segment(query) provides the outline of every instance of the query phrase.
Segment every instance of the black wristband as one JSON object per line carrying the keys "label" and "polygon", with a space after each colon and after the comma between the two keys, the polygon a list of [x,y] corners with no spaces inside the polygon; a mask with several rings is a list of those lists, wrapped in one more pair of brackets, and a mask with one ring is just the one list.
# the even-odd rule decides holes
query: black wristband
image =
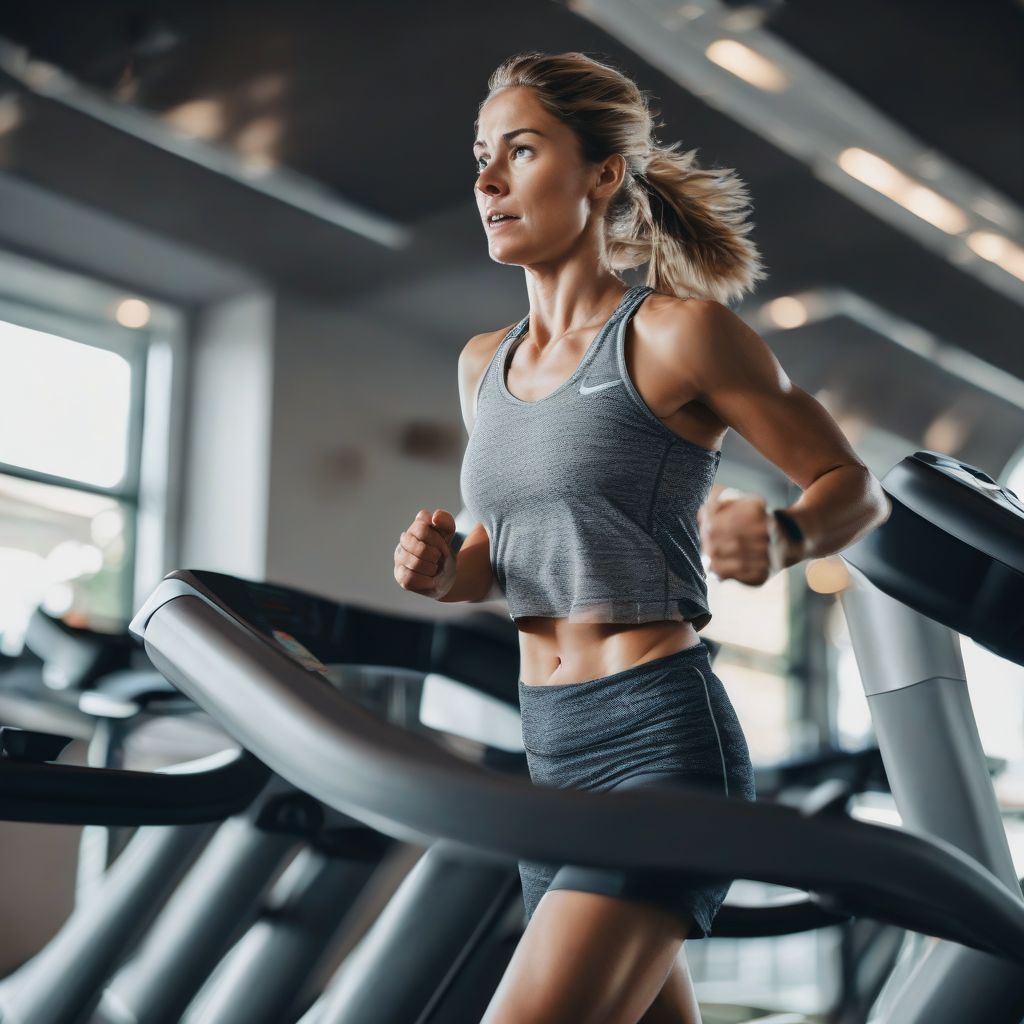
{"label": "black wristband", "polygon": [[798,543],[804,541],[804,534],[802,529],[793,517],[786,512],[780,509],[773,509],[773,514],[780,526],[783,532],[793,541]]}

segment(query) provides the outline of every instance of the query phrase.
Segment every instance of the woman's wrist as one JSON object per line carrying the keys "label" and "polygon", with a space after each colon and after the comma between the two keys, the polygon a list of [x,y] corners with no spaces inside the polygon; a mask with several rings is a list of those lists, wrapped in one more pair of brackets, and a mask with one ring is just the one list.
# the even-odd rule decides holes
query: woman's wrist
{"label": "woman's wrist", "polygon": [[769,529],[769,559],[772,575],[802,560],[806,553],[806,538],[803,530],[793,515],[784,509],[768,509],[767,513]]}

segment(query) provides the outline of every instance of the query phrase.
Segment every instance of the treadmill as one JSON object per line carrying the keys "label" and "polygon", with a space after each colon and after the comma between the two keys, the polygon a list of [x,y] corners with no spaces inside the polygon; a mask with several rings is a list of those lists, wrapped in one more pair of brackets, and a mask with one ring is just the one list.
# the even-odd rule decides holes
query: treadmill
{"label": "treadmill", "polygon": [[883,991],[872,1020],[894,1024],[958,1024],[966,1020],[1019,1024],[1024,1012],[1024,904],[969,700],[956,631],[1020,665],[1024,660],[1024,504],[980,470],[936,452],[919,451],[899,463],[882,481],[893,507],[888,521],[843,553],[851,578],[841,597],[903,829],[854,820],[834,798],[798,808],[744,801],[678,785],[606,793],[541,786],[491,763],[465,757],[423,729],[405,727],[365,706],[344,684],[345,667],[373,665],[451,677],[488,689],[473,666],[459,665],[458,624],[407,620],[405,630],[376,629],[373,613],[279,586],[198,570],[174,571],[160,583],[129,626],[157,668],[264,764],[305,793],[385,834],[429,848],[336,981],[302,1020],[322,1024],[443,1020],[440,996],[469,945],[451,903],[478,881],[476,910],[493,901],[519,858],[600,866],[670,868],[704,877],[745,878],[801,890],[822,915],[868,917],[933,937],[922,962],[899,973],[899,985]]}

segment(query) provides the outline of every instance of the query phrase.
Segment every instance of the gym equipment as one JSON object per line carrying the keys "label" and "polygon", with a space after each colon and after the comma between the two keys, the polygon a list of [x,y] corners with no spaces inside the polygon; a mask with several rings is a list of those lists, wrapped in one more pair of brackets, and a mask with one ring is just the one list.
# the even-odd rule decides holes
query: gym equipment
{"label": "gym equipment", "polygon": [[[269,779],[270,771],[244,751],[227,751],[201,762],[161,772],[141,773],[46,763],[60,745],[44,734],[2,729],[6,756],[0,758],[0,817],[7,820],[76,824],[144,825],[104,877],[96,896],[76,908],[58,934],[39,954],[0,983],[0,1020],[29,1024],[57,1024],[81,1021],[95,1002],[105,982],[164,904],[177,881],[209,838],[215,823],[248,807]],[[9,755],[11,747],[17,744],[16,758]],[[174,823],[174,828],[148,827]]]}
{"label": "gym equipment", "polygon": [[[176,571],[160,584],[130,625],[156,667],[281,776],[325,802],[391,835],[431,846],[427,853],[325,996],[306,1016],[317,1023],[418,1019],[437,1010],[470,946],[465,928],[492,917],[502,874],[520,857],[606,866],[658,866],[730,878],[751,878],[803,890],[824,912],[873,918],[936,937],[912,982],[880,1000],[887,1021],[939,1024],[967,1020],[1017,1024],[1024,1011],[1024,906],[966,691],[954,628],[1019,664],[1024,662],[1024,638],[1019,611],[1024,583],[1024,507],[978,470],[932,452],[917,452],[882,481],[894,505],[889,521],[847,552],[853,581],[843,598],[888,773],[905,830],[850,820],[834,797],[798,809],[737,801],[682,786],[599,793],[539,787],[456,756],[435,742],[368,713],[331,681],[331,665],[382,664],[444,672],[444,644],[425,643],[423,628],[383,638],[356,629],[357,611],[309,595],[204,572]],[[402,949],[418,949],[429,932],[431,964],[402,961]],[[492,901],[459,902],[473,876]],[[445,885],[457,873],[462,885]]]}
{"label": "gym equipment", "polygon": [[[144,823],[217,820],[241,810],[211,837],[209,827],[143,828],[104,878],[97,898],[87,900],[43,952],[0,984],[1,1017],[26,1024],[145,1020],[146,1024],[177,1021],[194,994],[229,947],[257,916],[264,887],[299,838],[305,845],[274,888],[278,903],[266,909],[230,955],[195,1019],[281,1022],[354,901],[394,841],[339,812],[326,809],[270,774],[250,758],[228,751],[203,765],[179,766],[155,774],[46,764],[66,742],[66,738],[5,729],[3,752],[17,754],[19,761],[0,759],[0,818],[54,822]],[[482,679],[517,657],[514,626],[504,625],[476,651]],[[403,723],[413,707],[394,684],[387,693],[368,688],[361,699],[370,707]],[[140,938],[140,951],[103,990],[106,980]],[[226,764],[238,760],[230,779],[219,778],[211,763]],[[184,775],[189,785],[170,785],[167,775]]]}
{"label": "gym equipment", "polygon": [[[345,914],[359,888],[352,875],[362,869],[365,881],[376,868],[391,840],[363,829],[364,858],[358,857],[356,838],[349,829],[342,842],[330,840],[327,830],[321,830],[300,853],[255,915],[246,898],[259,895],[268,870],[274,868],[290,845],[279,837],[251,835],[253,812],[222,827],[174,890],[166,889],[164,911],[154,898],[145,936],[137,926],[143,951],[107,985],[93,1020],[173,1020],[233,937],[256,917],[181,1019],[191,1024],[240,1022],[273,1024],[296,1017],[303,1004],[298,993],[344,928]],[[806,756],[759,770],[758,789],[764,798],[804,790],[825,778],[844,777],[857,792],[866,787],[885,788],[877,749]],[[163,711],[173,704],[158,686],[152,699],[146,692],[147,672],[118,672],[95,681],[80,699],[83,706],[95,705],[94,713],[111,717],[117,729],[104,745],[119,747],[124,724],[140,717],[140,709]],[[424,688],[417,677],[360,678],[361,670],[348,666],[346,684],[365,705],[408,727],[419,715]],[[793,932],[799,923],[788,906],[785,917],[772,921],[757,909],[750,918],[740,906],[724,914],[726,924],[734,914],[733,935]],[[520,895],[512,878],[508,939],[488,965],[494,985],[515,944]],[[515,649],[517,638],[513,625],[483,612],[475,623]],[[457,731],[459,723],[439,721],[452,712],[451,693],[429,713],[434,727],[446,724]],[[494,717],[495,706],[480,706],[471,716],[477,721]],[[524,759],[508,756],[506,768],[526,772]],[[463,720],[474,695],[464,690],[459,701]],[[20,1011],[32,1016],[29,994],[22,988]],[[172,689],[182,713],[196,706]],[[799,926],[820,927],[820,917],[803,917]],[[46,1012],[57,1012],[46,986]],[[47,972],[37,964],[35,976],[43,980]],[[458,982],[465,991],[467,974],[463,970]],[[466,998],[479,998],[471,989]],[[164,692],[169,685],[159,676]]]}
{"label": "gym equipment", "polygon": [[[282,920],[251,965],[266,968],[259,976],[260,1000],[240,1019],[277,1021],[273,999],[291,1001],[295,990],[316,966],[322,949],[392,842],[294,790],[248,756],[232,751],[154,774],[42,764],[58,754],[67,738],[0,728],[0,752],[18,758],[0,761],[0,818],[68,823],[147,821],[101,881],[97,893],[78,906],[55,938],[34,958],[0,984],[0,1019],[26,1024],[74,1024],[135,1021],[175,1022],[222,956],[254,918],[262,891],[300,839],[305,844],[289,881],[291,910],[308,903],[316,886],[317,906],[306,909],[301,935],[294,934],[294,918]],[[224,821],[221,826],[186,824],[157,828],[152,822],[191,821]],[[240,1010],[258,994],[246,986],[235,1003]],[[75,804],[75,793],[89,792],[87,803]],[[328,909],[318,903],[324,895],[334,897]],[[148,793],[156,806],[143,808]],[[125,798],[133,790],[136,804]]]}
{"label": "gym equipment", "polygon": [[[841,596],[888,779],[906,830],[952,842],[1003,882],[1015,903],[1020,904],[1021,892],[971,705],[957,632],[1018,665],[1024,662],[1024,502],[978,468],[937,452],[919,451],[893,468],[882,481],[893,506],[887,523],[842,553],[853,578]],[[932,945],[913,969],[913,986],[889,987],[881,996],[883,1019],[908,1024],[940,1024],[955,1020],[1018,1021],[1024,1014],[1024,974],[1018,968],[975,950],[945,942]]]}
{"label": "gym equipment", "polygon": [[[72,625],[38,607],[29,618],[21,655],[0,677],[5,721],[33,730],[48,729],[67,730],[88,743],[87,764],[107,768],[123,768],[124,747],[129,734],[152,717],[185,714],[199,710],[154,670],[127,631],[108,633]],[[75,892],[76,905],[94,890],[130,836],[131,829],[85,825],[81,834]]]}

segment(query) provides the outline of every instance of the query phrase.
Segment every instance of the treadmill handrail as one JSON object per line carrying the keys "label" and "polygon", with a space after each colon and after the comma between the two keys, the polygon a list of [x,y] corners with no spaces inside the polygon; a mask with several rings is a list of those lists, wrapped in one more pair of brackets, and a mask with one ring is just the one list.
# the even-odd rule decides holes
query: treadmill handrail
{"label": "treadmill handrail", "polygon": [[103,768],[54,763],[32,763],[0,759],[0,820],[62,824],[144,825],[185,824],[220,820],[247,809],[269,778],[272,772],[250,753],[242,749],[151,772]]}
{"label": "treadmill handrail", "polygon": [[515,858],[605,866],[670,868],[726,878],[744,878],[832,894],[835,908],[869,916],[1024,962],[1024,902],[977,862],[949,843],[845,816],[807,817],[794,808],[718,796],[700,787],[658,786],[606,793],[542,786],[468,762],[427,739],[376,717],[200,595],[184,595],[180,593],[153,610],[144,631],[145,648],[155,666],[275,772],[319,800],[400,839],[427,845],[441,838],[456,855],[505,861]]}

